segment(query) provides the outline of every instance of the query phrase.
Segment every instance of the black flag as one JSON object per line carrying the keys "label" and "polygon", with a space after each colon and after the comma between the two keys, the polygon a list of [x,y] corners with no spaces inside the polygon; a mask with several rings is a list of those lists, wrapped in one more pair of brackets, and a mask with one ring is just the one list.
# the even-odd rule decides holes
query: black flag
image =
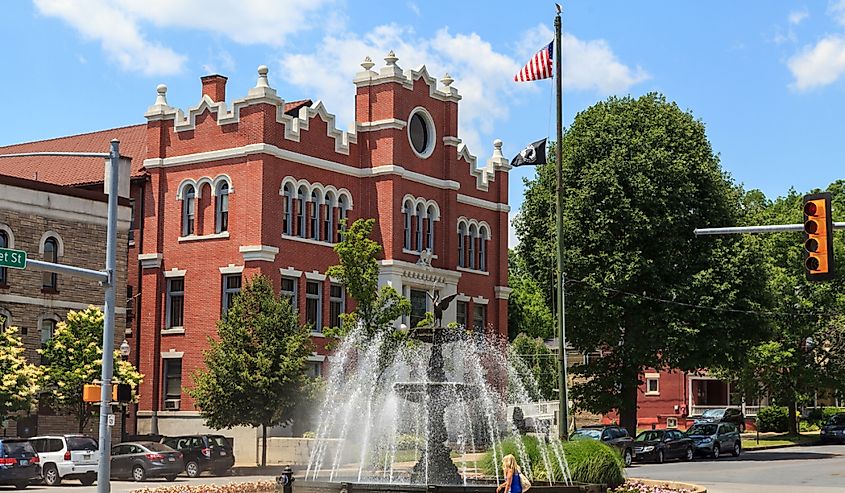
{"label": "black flag", "polygon": [[535,165],[546,164],[546,140],[545,138],[541,140],[530,144],[511,160],[511,166],[516,167],[524,165]]}

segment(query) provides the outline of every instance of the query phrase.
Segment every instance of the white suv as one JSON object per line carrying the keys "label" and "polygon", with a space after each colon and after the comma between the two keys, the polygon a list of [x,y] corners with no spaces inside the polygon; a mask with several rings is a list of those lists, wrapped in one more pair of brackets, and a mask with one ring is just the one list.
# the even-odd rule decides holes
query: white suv
{"label": "white suv", "polygon": [[81,435],[61,435],[57,436],[40,436],[29,439],[38,454],[42,467],[42,474],[46,485],[53,486],[59,485],[63,479],[79,479],[82,484],[86,486],[93,484],[97,480],[98,458],[98,444],[93,438]]}

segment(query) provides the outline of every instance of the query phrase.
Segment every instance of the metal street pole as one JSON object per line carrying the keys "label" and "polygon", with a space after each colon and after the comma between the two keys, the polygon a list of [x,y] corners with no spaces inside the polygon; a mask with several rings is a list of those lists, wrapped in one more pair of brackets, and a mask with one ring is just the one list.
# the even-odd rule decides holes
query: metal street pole
{"label": "metal street pole", "polygon": [[101,381],[101,397],[99,427],[99,458],[97,488],[98,493],[110,493],[110,458],[111,436],[109,426],[109,416],[111,412],[111,400],[114,357],[114,338],[116,303],[116,274],[117,220],[120,166],[119,140],[115,139],[111,141],[110,160],[110,175],[108,203],[108,217],[106,253],[106,274],[110,277],[105,287],[105,315],[103,337],[103,351]]}
{"label": "metal street pole", "polygon": [[558,4],[554,23],[555,29],[555,47],[554,51],[555,59],[556,103],[556,143],[555,147],[556,155],[556,192],[557,196],[556,205],[557,255],[557,315],[559,362],[559,411],[558,430],[559,438],[563,440],[568,439],[568,403],[565,330],[565,316],[564,271],[563,214],[564,206],[563,202],[562,151],[563,132],[562,127],[562,68],[561,64],[562,56],[562,31],[561,8]]}

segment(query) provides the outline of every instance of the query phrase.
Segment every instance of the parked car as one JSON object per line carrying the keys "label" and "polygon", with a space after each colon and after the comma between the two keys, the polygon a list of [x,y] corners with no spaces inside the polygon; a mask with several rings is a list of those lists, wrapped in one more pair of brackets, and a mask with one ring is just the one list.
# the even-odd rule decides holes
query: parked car
{"label": "parked car", "polygon": [[5,438],[0,438],[0,485],[13,485],[18,489],[25,489],[31,481],[41,479],[41,468],[38,455],[27,439]]}
{"label": "parked car", "polygon": [[598,440],[618,449],[626,466],[630,466],[636,455],[634,448],[633,440],[625,429],[618,426],[588,426],[576,430],[571,437],[573,440],[586,439]]}
{"label": "parked car", "polygon": [[78,479],[85,487],[96,482],[98,465],[98,444],[93,438],[81,435],[57,435],[55,436],[40,436],[29,439],[40,458],[44,483],[50,486],[56,486],[66,479]]}
{"label": "parked car", "polygon": [[723,452],[729,452],[735,456],[739,456],[742,450],[741,439],[737,426],[732,423],[696,423],[687,430],[686,434],[693,442],[695,446],[695,452],[698,454],[711,456],[717,460]]}
{"label": "parked car", "polygon": [[824,443],[828,443],[845,442],[845,413],[839,413],[830,417],[826,423],[822,427],[820,433],[820,440]]}
{"label": "parked car", "polygon": [[183,454],[164,444],[153,442],[126,442],[113,446],[111,456],[111,477],[117,479],[130,478],[136,481],[143,481],[148,478],[163,477],[168,481],[174,481],[179,473],[184,470]]}
{"label": "parked car", "polygon": [[195,435],[168,437],[163,438],[160,442],[182,453],[184,458],[185,472],[191,478],[199,476],[203,471],[210,470],[216,475],[225,475],[233,465],[235,460],[232,447],[223,435]]}
{"label": "parked car", "polygon": [[735,424],[739,429],[740,433],[745,433],[745,416],[739,408],[728,408],[709,409],[704,411],[701,416],[695,417],[695,423],[713,423],[726,422]]}
{"label": "parked car", "polygon": [[666,459],[683,459],[687,461],[693,460],[695,447],[691,439],[681,432],[677,430],[650,430],[639,433],[634,441],[634,448],[637,460],[647,460],[662,464]]}

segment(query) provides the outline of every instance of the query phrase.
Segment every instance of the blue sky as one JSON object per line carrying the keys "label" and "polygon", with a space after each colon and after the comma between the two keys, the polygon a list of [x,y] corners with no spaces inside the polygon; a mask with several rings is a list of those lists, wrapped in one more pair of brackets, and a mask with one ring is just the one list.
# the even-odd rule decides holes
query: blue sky
{"label": "blue sky", "polygon": [[[167,83],[169,104],[186,109],[199,101],[199,77],[214,71],[229,76],[228,99],[240,98],[255,82],[255,67],[268,64],[271,83],[284,99],[321,99],[346,129],[353,110],[351,78],[366,54],[380,65],[387,50],[394,49],[403,68],[417,68],[424,62],[434,76],[450,73],[463,97],[460,116],[461,138],[482,161],[490,156],[493,138],[502,138],[507,156],[515,154],[527,143],[553,133],[553,103],[550,80],[525,85],[512,82],[513,73],[552,37],[553,3],[548,1],[473,1],[231,0],[16,0],[4,3],[0,47],[3,69],[0,83],[6,116],[0,123],[0,145],[144,122],[143,112],[154,101],[156,84]],[[577,112],[608,96],[660,91],[702,120],[725,169],[748,188],[761,188],[768,196],[823,187],[843,175],[845,131],[845,0],[804,2],[782,1],[580,1],[564,3],[565,119],[568,124]],[[522,199],[522,178],[534,172],[520,167],[511,174],[511,203],[515,214]]]}

